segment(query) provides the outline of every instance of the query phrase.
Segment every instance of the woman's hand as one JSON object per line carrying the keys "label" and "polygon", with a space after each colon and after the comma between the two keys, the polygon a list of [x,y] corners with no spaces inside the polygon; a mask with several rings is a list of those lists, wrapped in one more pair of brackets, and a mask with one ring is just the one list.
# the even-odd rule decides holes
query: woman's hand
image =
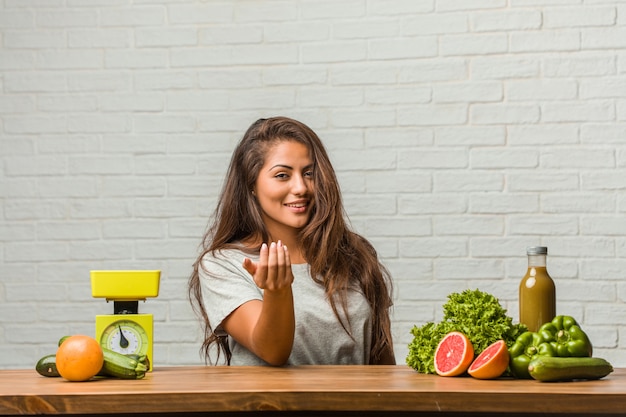
{"label": "woman's hand", "polygon": [[264,243],[260,250],[259,262],[255,263],[248,258],[244,259],[243,266],[253,277],[255,282],[258,287],[267,291],[280,291],[290,287],[294,279],[291,268],[291,262],[287,246],[286,248],[279,239],[278,243],[272,242],[269,247]]}
{"label": "woman's hand", "polygon": [[293,299],[291,285],[294,279],[291,267],[291,263],[287,247],[279,241],[268,246],[263,244],[260,251],[260,258],[258,264],[246,258],[243,263],[243,267],[252,275],[257,286],[263,290],[263,300],[250,300],[239,307],[228,316],[222,323],[223,328],[237,341],[263,360],[272,365],[282,365],[287,362],[292,349],[295,331],[295,321]]}

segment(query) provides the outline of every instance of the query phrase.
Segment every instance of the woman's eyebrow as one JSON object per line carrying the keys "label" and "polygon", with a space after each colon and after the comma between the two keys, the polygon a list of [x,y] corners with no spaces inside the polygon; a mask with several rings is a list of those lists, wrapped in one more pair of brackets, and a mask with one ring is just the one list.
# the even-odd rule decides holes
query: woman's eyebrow
{"label": "woman's eyebrow", "polygon": [[276,164],[268,169],[268,170],[272,170],[276,168],[281,168],[293,170],[293,167],[292,167],[288,165],[280,164]]}
{"label": "woman's eyebrow", "polygon": [[[270,170],[275,168],[279,168],[294,169],[293,167],[285,164],[277,164],[269,168]],[[310,163],[304,167],[304,169],[308,169],[313,167],[314,165],[314,163]]]}

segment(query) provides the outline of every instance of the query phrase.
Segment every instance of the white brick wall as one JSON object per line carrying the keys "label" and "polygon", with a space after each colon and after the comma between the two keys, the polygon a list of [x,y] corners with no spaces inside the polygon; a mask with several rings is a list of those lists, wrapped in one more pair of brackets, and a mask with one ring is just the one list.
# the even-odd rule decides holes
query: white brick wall
{"label": "white brick wall", "polygon": [[259,117],[282,114],[300,119],[318,131],[326,143],[338,171],[353,226],[372,240],[395,277],[396,301],[393,324],[398,362],[404,364],[411,327],[442,318],[441,306],[449,293],[475,287],[495,294],[517,320],[517,286],[526,268],[525,247],[538,244],[549,246],[549,268],[558,286],[558,313],[576,315],[594,342],[596,355],[626,367],[626,4],[623,0],[373,0],[328,1],[0,0],[0,368],[30,368],[41,355],[53,352],[59,336],[72,333],[94,334],[94,315],[111,313],[112,305],[90,298],[89,269],[162,269],[160,296],[139,306],[142,312],[154,314],[157,365],[199,364],[199,331],[186,298],[186,282],[206,221],[214,204],[232,148],[249,124]]}

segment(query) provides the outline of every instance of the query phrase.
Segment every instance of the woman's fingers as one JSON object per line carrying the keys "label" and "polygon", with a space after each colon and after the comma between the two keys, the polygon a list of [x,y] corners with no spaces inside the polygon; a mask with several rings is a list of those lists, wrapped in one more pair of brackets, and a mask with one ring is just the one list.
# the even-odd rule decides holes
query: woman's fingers
{"label": "woman's fingers", "polygon": [[[291,271],[291,262],[289,252],[287,246],[284,246],[283,244],[284,254],[285,263],[288,267],[288,270]],[[292,278],[293,281],[293,275],[291,278]]]}
{"label": "woman's fingers", "polygon": [[269,245],[263,244],[261,248],[259,261],[256,265],[251,261],[244,261],[243,267],[253,276],[256,283],[259,288],[270,290],[278,290],[289,286],[293,281],[293,275],[291,269],[291,263],[287,247],[283,245],[281,241],[273,242]]}
{"label": "woman's fingers", "polygon": [[285,252],[284,247],[280,239],[276,245],[276,285],[281,288],[285,283],[285,279],[286,269],[291,267],[285,264]]}
{"label": "woman's fingers", "polygon": [[286,283],[290,285],[292,284],[294,279],[291,267],[291,262],[289,252],[287,246],[283,246],[284,258],[286,267],[285,272],[285,277]]}
{"label": "woman's fingers", "polygon": [[247,272],[251,275],[254,276],[257,270],[257,264],[248,258],[245,258],[242,265]]}
{"label": "woman's fingers", "polygon": [[269,248],[267,262],[267,274],[264,288],[267,289],[274,289],[275,283],[277,279],[277,245],[274,241],[270,243]]}

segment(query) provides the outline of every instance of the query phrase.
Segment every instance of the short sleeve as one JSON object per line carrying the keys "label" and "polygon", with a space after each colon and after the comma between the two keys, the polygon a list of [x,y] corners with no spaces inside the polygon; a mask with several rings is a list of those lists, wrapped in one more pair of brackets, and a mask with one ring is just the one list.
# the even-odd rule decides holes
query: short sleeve
{"label": "short sleeve", "polygon": [[207,254],[203,257],[200,272],[203,300],[210,323],[215,332],[219,332],[222,321],[236,309],[243,304],[252,300],[263,300],[262,290],[255,283],[251,275],[243,268],[242,263],[246,256],[242,252],[233,250],[225,250],[214,254]]}

